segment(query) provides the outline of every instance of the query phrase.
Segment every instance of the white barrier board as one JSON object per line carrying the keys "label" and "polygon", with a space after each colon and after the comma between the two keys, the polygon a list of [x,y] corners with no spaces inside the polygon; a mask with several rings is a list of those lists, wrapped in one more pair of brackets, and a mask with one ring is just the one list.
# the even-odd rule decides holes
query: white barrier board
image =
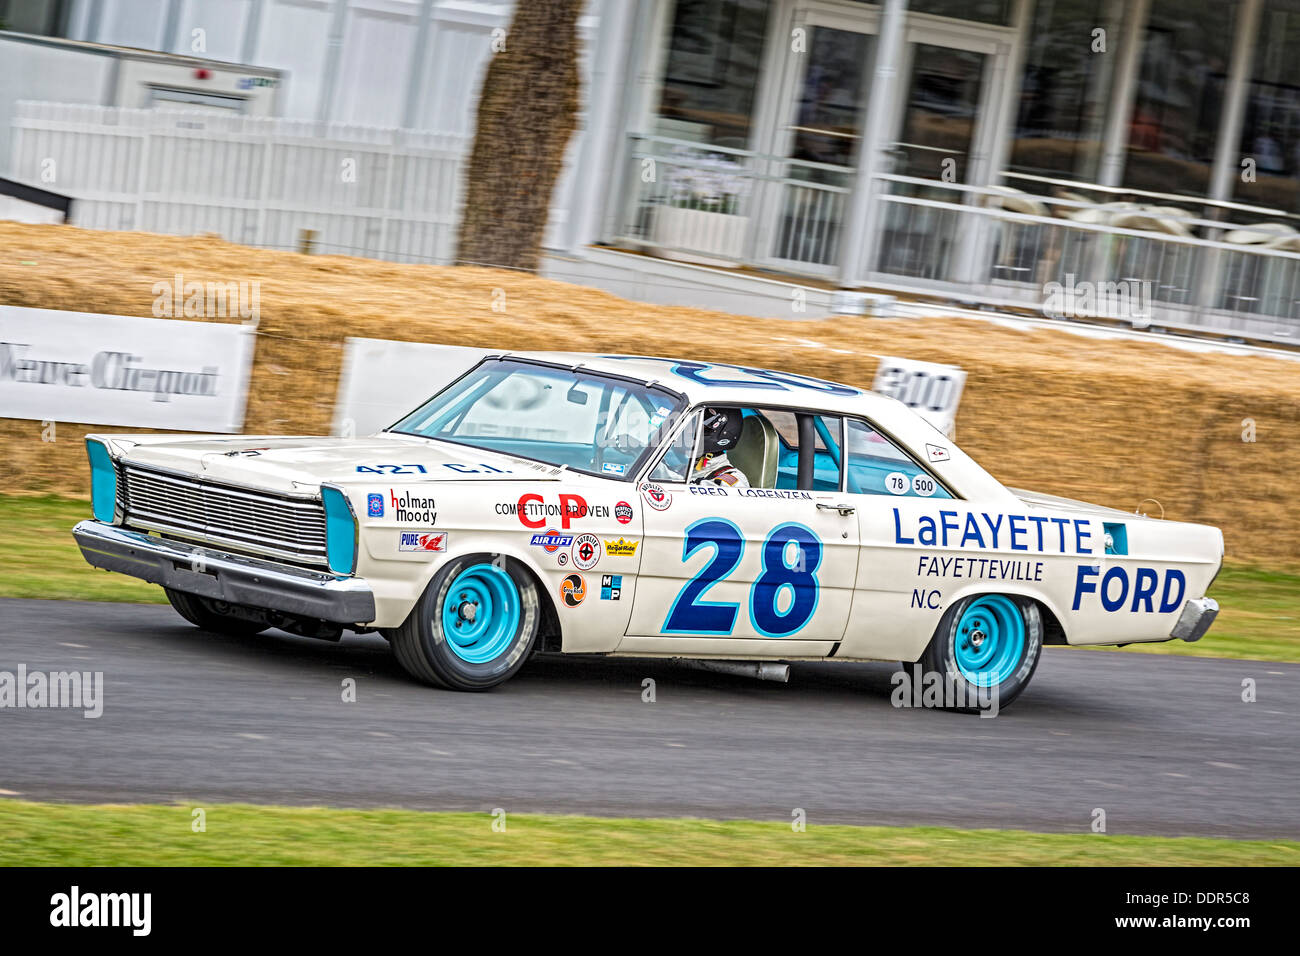
{"label": "white barrier board", "polygon": [[346,341],[332,432],[337,436],[356,436],[372,434],[395,423],[476,364],[490,350],[432,344],[350,337]]}
{"label": "white barrier board", "polygon": [[0,417],[204,432],[234,433],[242,430],[255,330],[240,324],[187,321],[0,306]]}

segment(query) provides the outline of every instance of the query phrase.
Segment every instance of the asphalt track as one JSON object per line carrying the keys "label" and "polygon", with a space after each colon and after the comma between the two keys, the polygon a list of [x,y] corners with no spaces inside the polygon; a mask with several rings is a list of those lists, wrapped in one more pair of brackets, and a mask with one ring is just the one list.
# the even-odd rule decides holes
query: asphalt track
{"label": "asphalt track", "polygon": [[[0,671],[103,671],[104,715],[91,721],[78,710],[0,709],[0,790],[29,799],[366,806],[790,820],[793,808],[805,809],[809,823],[929,824],[1089,833],[1095,807],[1105,809],[1108,833],[1300,838],[1300,665],[1117,654],[1049,648],[1026,695],[995,719],[890,706],[892,665],[796,664],[786,685],[689,670],[666,661],[538,657],[515,680],[488,694],[431,690],[408,680],[379,636],[349,636],[338,645],[273,632],[250,638],[215,637],[186,624],[167,606],[0,600]],[[1256,680],[1258,701],[1242,702],[1242,679]],[[342,701],[342,681],[356,679],[357,702]],[[641,701],[644,678],[656,680],[656,702]]]}

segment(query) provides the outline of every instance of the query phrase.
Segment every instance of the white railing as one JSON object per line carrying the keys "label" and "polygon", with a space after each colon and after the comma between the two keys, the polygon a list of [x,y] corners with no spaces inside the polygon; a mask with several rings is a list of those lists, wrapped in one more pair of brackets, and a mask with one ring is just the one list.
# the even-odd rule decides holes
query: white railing
{"label": "white railing", "polygon": [[[858,272],[866,282],[1010,306],[1046,308],[1062,288],[1087,289],[1088,296],[1072,298],[1074,317],[1116,319],[1150,325],[1288,343],[1300,342],[1300,235],[1277,223],[1252,227],[1199,218],[1175,207],[1132,203],[1091,204],[1080,200],[1035,196],[1008,189],[985,189],[886,174],[876,178],[874,200],[880,204],[880,227]],[[1116,312],[1114,299],[1094,293],[1121,285],[1140,291],[1147,301],[1134,313],[1129,297]]]}
{"label": "white railing", "polygon": [[[1040,196],[1005,187],[983,188],[884,173],[872,179],[873,231],[848,281],[1005,307],[1048,311],[1061,304],[1059,289],[1136,290],[1136,299],[1072,294],[1063,302],[1070,317],[1107,319],[1268,341],[1300,343],[1300,235],[1277,216],[1271,236],[1249,235],[1252,227],[1196,217],[1198,210],[1221,216],[1250,213],[1255,223],[1265,211],[1182,199],[1183,209],[1151,195],[1133,195],[1139,201],[1094,203],[1078,198]],[[614,241],[658,255],[716,265],[773,268],[792,274],[844,281],[841,244],[855,170],[771,157],[750,151],[640,134],[630,136],[624,195]]]}
{"label": "white railing", "polygon": [[73,196],[72,222],[89,228],[187,234],[210,232],[239,243],[285,249],[294,248],[301,230],[314,230],[317,251],[403,261],[446,263],[452,258],[461,202],[462,165],[470,143],[467,136],[199,112],[150,110],[22,102],[15,113],[12,177]]}
{"label": "white railing", "polygon": [[786,265],[794,271],[817,273],[833,269],[838,261],[850,172],[840,167],[765,156],[748,151],[663,137],[634,135],[631,139],[626,180],[630,185],[618,224],[618,240],[660,255],[719,265],[759,264]]}

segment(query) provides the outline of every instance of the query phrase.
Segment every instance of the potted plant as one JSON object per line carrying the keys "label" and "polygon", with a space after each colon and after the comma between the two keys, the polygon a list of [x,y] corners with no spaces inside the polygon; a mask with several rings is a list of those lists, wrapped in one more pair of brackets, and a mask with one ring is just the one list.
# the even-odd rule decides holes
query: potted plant
{"label": "potted plant", "polygon": [[741,261],[749,218],[744,213],[744,201],[750,189],[750,180],[744,167],[727,156],[702,149],[676,147],[671,160],[662,162],[664,188],[661,202],[655,207],[652,234],[656,254],[666,258],[708,265],[735,266]]}

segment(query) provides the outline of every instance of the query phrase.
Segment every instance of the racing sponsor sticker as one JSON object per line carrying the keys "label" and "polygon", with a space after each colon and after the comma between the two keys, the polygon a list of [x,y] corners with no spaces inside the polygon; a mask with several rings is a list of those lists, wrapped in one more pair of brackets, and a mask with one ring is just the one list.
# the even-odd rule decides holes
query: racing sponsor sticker
{"label": "racing sponsor sticker", "polygon": [[641,494],[648,505],[658,511],[666,511],[672,504],[671,494],[658,484],[653,482],[644,482],[640,487]]}
{"label": "racing sponsor sticker", "polygon": [[626,465],[618,463],[606,462],[602,464],[602,472],[609,474],[622,475],[626,473]]}
{"label": "racing sponsor sticker", "polygon": [[523,526],[540,530],[547,525],[547,517],[560,517],[562,530],[569,529],[573,521],[585,518],[608,518],[612,509],[607,505],[589,505],[580,494],[559,494],[557,503],[547,502],[541,494],[527,493],[520,496],[516,502],[499,502],[494,506],[495,514],[506,516],[515,515]]}
{"label": "racing sponsor sticker", "polygon": [[619,523],[623,524],[627,524],[632,521],[634,513],[630,504],[625,501],[618,501],[614,508],[614,516]]}
{"label": "racing sponsor sticker", "polygon": [[557,563],[562,567],[568,564],[569,557],[567,552],[560,552],[557,557]]}
{"label": "racing sponsor sticker", "polygon": [[891,494],[898,495],[905,495],[910,486],[907,476],[901,472],[896,471],[888,474],[885,479],[885,487]]}
{"label": "racing sponsor sticker", "polygon": [[622,537],[615,540],[605,540],[604,544],[605,552],[609,557],[628,557],[635,556],[639,543],[635,541],[630,541]]}
{"label": "racing sponsor sticker", "polygon": [[927,443],[926,446],[927,457],[930,462],[937,462],[948,461],[950,457],[948,449],[945,447]]}
{"label": "racing sponsor sticker", "polygon": [[593,533],[584,533],[577,536],[572,547],[572,560],[575,567],[583,571],[590,570],[599,562],[601,554],[601,539]]}
{"label": "racing sponsor sticker", "polygon": [[585,580],[581,574],[574,573],[567,575],[560,583],[560,594],[564,607],[575,608],[582,603],[586,595],[586,585]]}
{"label": "racing sponsor sticker", "polygon": [[545,532],[532,535],[530,539],[530,545],[543,548],[547,553],[554,553],[560,549],[569,547],[573,541],[573,535],[559,533],[554,529],[549,529]]}
{"label": "racing sponsor sticker", "polygon": [[367,497],[369,517],[384,517],[384,496],[379,493],[369,493]]}
{"label": "racing sponsor sticker", "polygon": [[400,497],[395,490],[390,489],[391,502],[398,522],[415,524],[420,523],[436,523],[436,507],[434,498],[414,495],[409,492],[403,492]]}
{"label": "racing sponsor sticker", "polygon": [[622,575],[602,575],[600,599],[617,601],[621,599],[622,581]]}
{"label": "racing sponsor sticker", "polygon": [[399,536],[398,550],[405,552],[446,552],[448,543],[448,536],[446,532],[401,532]]}

